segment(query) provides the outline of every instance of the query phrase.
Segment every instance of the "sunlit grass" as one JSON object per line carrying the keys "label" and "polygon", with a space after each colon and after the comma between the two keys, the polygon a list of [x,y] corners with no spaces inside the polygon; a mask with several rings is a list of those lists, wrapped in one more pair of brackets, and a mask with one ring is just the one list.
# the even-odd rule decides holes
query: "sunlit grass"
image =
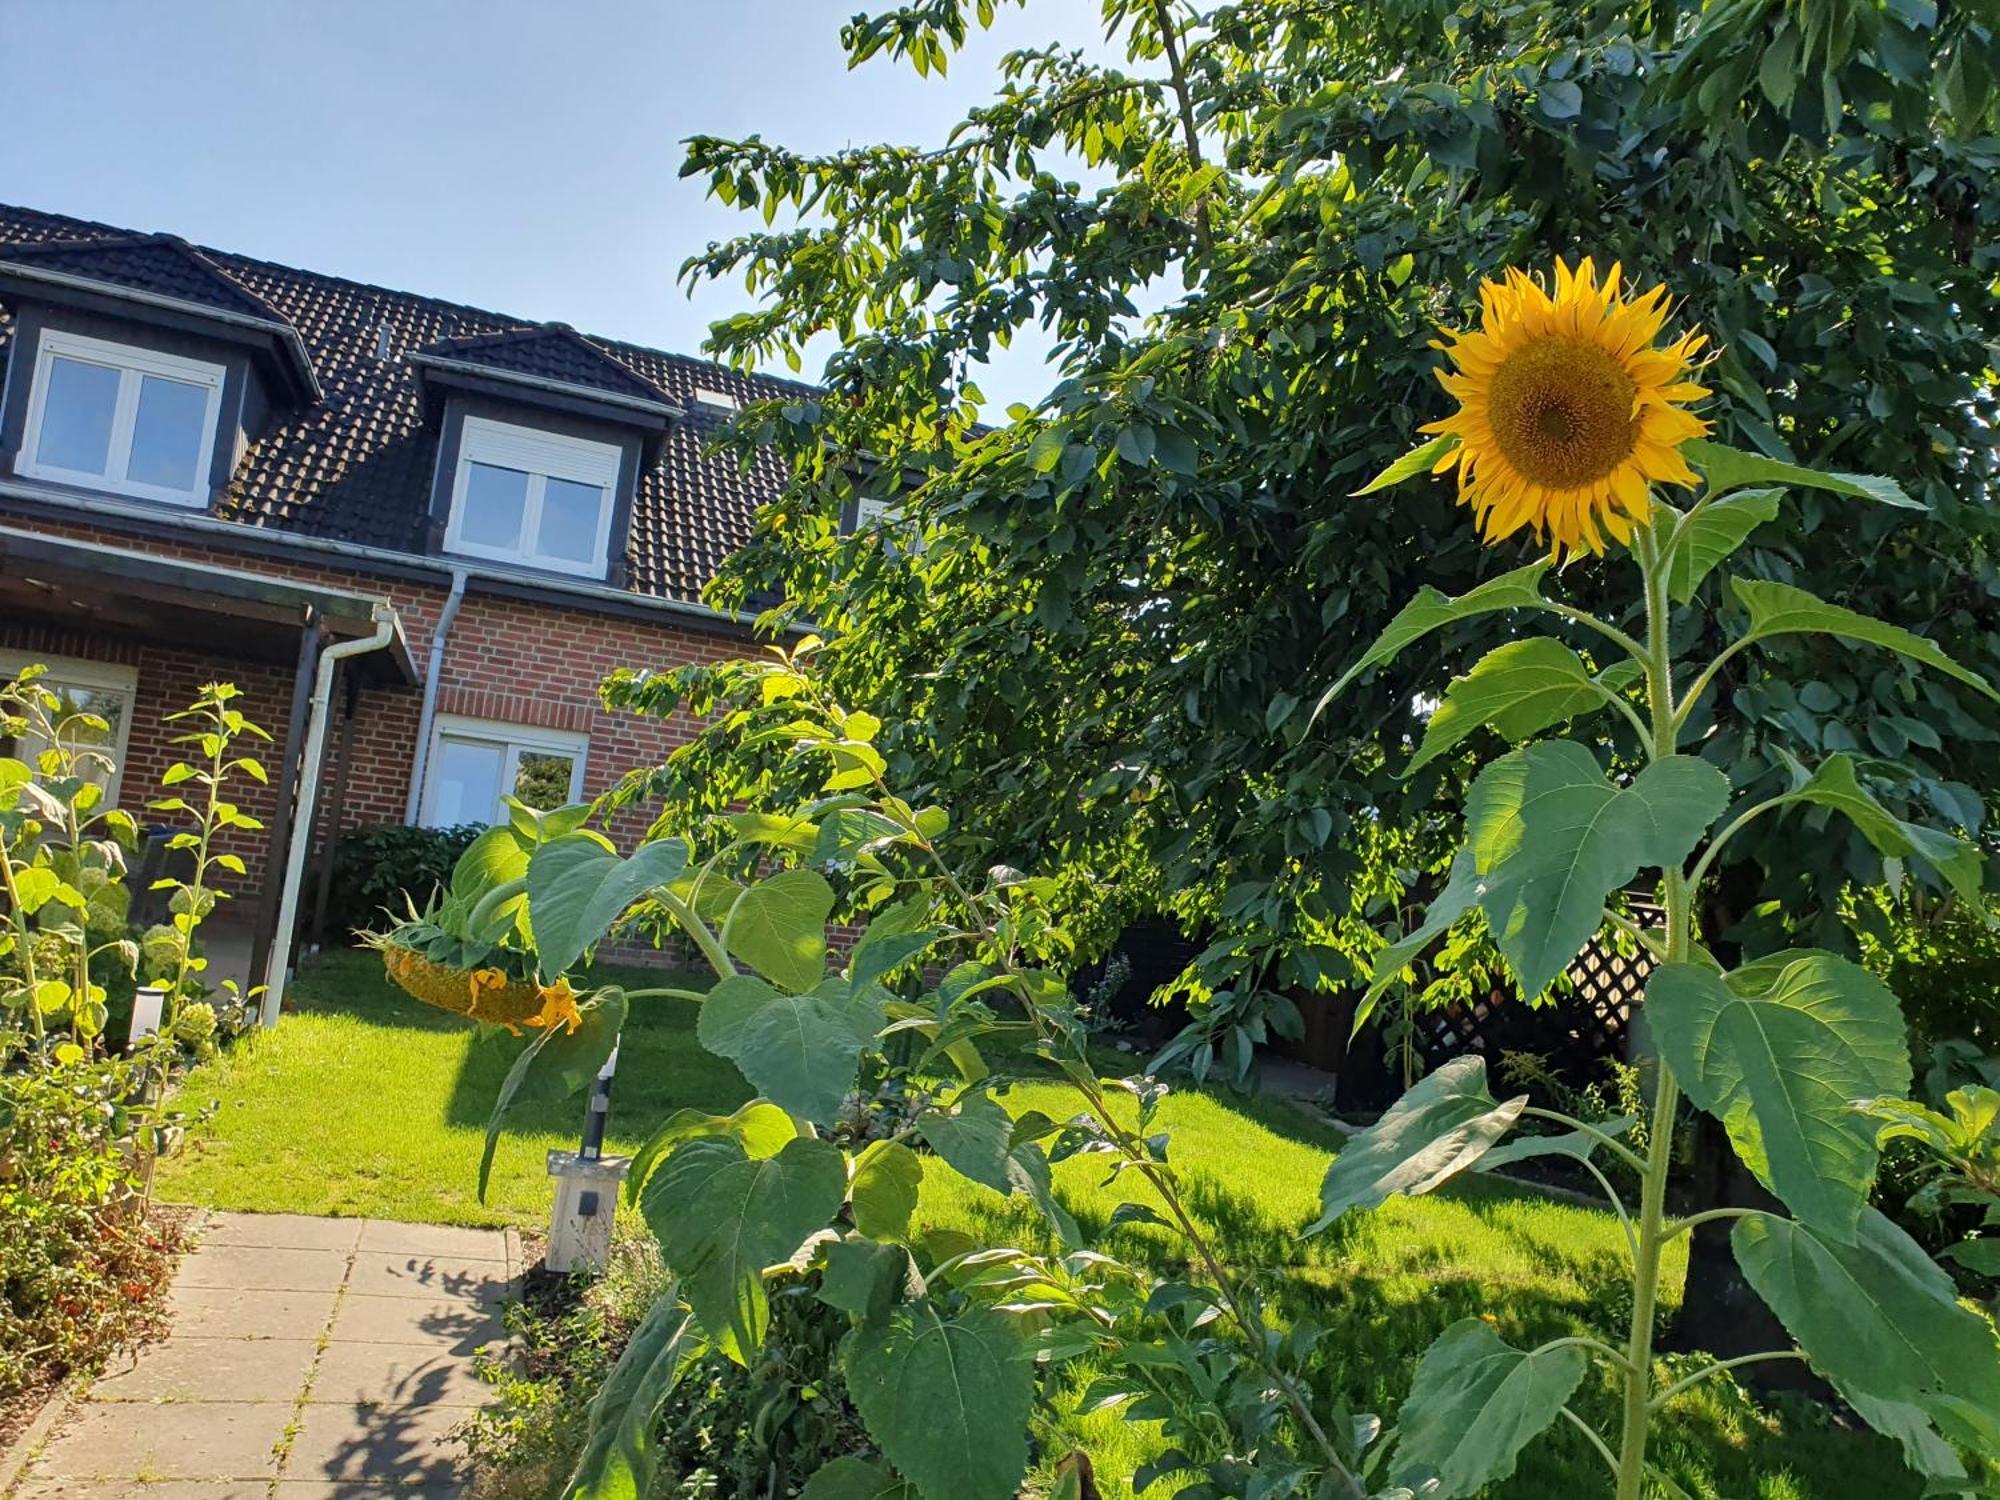
{"label": "sunlit grass", "polygon": [[[288,993],[287,1013],[274,1032],[246,1037],[214,1061],[194,1070],[180,1092],[185,1106],[216,1105],[213,1121],[195,1131],[189,1149],[161,1164],[156,1182],[161,1196],[227,1209],[334,1214],[481,1226],[546,1227],[552,1193],[545,1170],[548,1150],[577,1146],[583,1119],[583,1102],[519,1109],[497,1151],[487,1203],[477,1201],[476,1176],[486,1118],[520,1041],[480,1034],[468,1021],[422,1005],[387,983],[373,953],[343,951],[305,968]],[[629,1151],[667,1114],[686,1103],[728,1110],[751,1095],[734,1066],[701,1050],[692,1037],[695,1008],[685,1001],[639,1000],[623,1037],[608,1150]],[[656,985],[672,981],[650,970],[641,982]]]}
{"label": "sunlit grass", "polygon": [[[1628,1300],[1623,1239],[1612,1217],[1475,1176],[1421,1200],[1398,1200],[1304,1240],[1338,1134],[1286,1102],[1189,1091],[1168,1097],[1159,1115],[1188,1199],[1225,1260],[1263,1287],[1278,1322],[1308,1315],[1330,1330],[1317,1349],[1316,1385],[1391,1420],[1422,1349],[1455,1320],[1482,1315],[1516,1343],[1621,1327]],[[545,1151],[576,1142],[581,1104],[527,1111],[499,1149],[488,1204],[477,1203],[473,1186],[486,1114],[512,1048],[478,1041],[471,1025],[415,1003],[384,983],[373,955],[337,954],[306,970],[291,992],[297,1005],[274,1034],[253,1038],[190,1076],[183,1098],[221,1103],[190,1151],[161,1167],[163,1195],[235,1209],[372,1215],[419,1221],[540,1227],[548,1211]],[[1919,1493],[1887,1442],[1836,1427],[1814,1407],[1771,1412],[1722,1379],[1679,1397],[1656,1428],[1659,1466],[1696,1500],[1901,1500]],[[693,1043],[691,1005],[644,1002],[626,1031],[613,1107],[612,1149],[628,1149],[674,1107],[731,1108],[751,1093],[735,1070]],[[1074,1409],[1090,1372],[1074,1371],[1037,1422],[1044,1466],[1074,1447],[1089,1452],[1106,1495],[1129,1496],[1129,1475],[1166,1446],[1154,1425]],[[1177,1244],[1143,1224],[1107,1229],[1119,1201],[1150,1201],[1151,1189],[1132,1173],[1107,1184],[1105,1157],[1077,1157],[1056,1167],[1057,1189],[1091,1238],[1165,1276],[1181,1274]],[[1046,1228],[1031,1206],[933,1169],[921,1190],[919,1225],[967,1230],[988,1241],[1046,1245]],[[1493,1500],[1567,1500],[1607,1493],[1601,1462],[1574,1432],[1562,1427],[1527,1449],[1517,1475],[1491,1492]],[[1075,1096],[1055,1082],[1013,1086],[1004,1104],[1064,1119],[1077,1112]],[[1614,1395],[1608,1380],[1588,1383],[1575,1405],[1603,1430],[1614,1425]],[[1685,1261],[1668,1264],[1667,1308],[1677,1303]]]}

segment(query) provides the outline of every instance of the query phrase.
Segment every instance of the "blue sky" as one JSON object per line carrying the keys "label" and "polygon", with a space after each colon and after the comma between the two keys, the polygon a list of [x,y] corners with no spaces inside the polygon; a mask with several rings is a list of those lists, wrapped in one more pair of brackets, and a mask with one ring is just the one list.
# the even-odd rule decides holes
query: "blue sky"
{"label": "blue sky", "polygon": [[[312,5],[241,0],[0,0],[14,116],[42,126],[0,134],[0,200],[188,237],[191,241],[671,349],[695,352],[711,319],[747,304],[740,288],[708,289],[692,304],[675,281],[685,255],[752,223],[677,177],[684,136],[750,134],[812,150],[880,140],[934,141],[989,89],[1004,50],[1060,38],[1071,46],[1097,43],[1096,0],[1037,0],[977,40],[943,83],[884,58],[850,74],[838,44],[839,23],[866,0],[589,0],[326,0]],[[1000,403],[1041,394],[1040,349],[1019,346],[980,383]]]}

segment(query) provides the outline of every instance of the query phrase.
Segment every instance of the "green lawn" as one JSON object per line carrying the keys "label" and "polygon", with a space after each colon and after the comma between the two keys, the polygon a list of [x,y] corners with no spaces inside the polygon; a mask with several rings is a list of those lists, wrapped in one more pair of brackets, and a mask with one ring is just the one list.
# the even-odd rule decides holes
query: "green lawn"
{"label": "green lawn", "polygon": [[[1287,1103],[1188,1091],[1168,1099],[1162,1114],[1192,1198],[1229,1260],[1261,1275],[1283,1316],[1309,1313],[1332,1331],[1320,1346],[1324,1377],[1357,1408],[1391,1412],[1417,1355],[1443,1327],[1467,1315],[1487,1315],[1516,1342],[1620,1324],[1626,1294],[1621,1237],[1611,1217],[1476,1179],[1421,1200],[1399,1200],[1308,1242],[1299,1237],[1337,1137]],[[473,1185],[488,1106],[512,1053],[508,1045],[478,1041],[472,1025],[410,1001],[384,982],[374,955],[337,954],[306,970],[290,991],[295,1006],[275,1033],[252,1038],[190,1075],[183,1098],[220,1105],[187,1152],[161,1167],[162,1195],[232,1209],[359,1214],[465,1224],[543,1225],[550,1197],[542,1164],[547,1148],[574,1144],[581,1106],[526,1112],[497,1155],[489,1203],[478,1204]],[[1919,1492],[1887,1442],[1833,1427],[1815,1409],[1761,1409],[1726,1382],[1714,1382],[1676,1401],[1660,1434],[1658,1460],[1675,1481],[1701,1500],[1896,1500]],[[681,1002],[645,1002],[626,1029],[612,1113],[614,1149],[625,1149],[672,1108],[728,1109],[750,1095],[736,1071],[692,1043],[693,1007]],[[1044,1232],[1029,1206],[936,1173],[923,1186],[921,1220],[1021,1242]],[[1601,1464],[1567,1428],[1529,1449],[1515,1478],[1492,1492],[1497,1500],[1546,1500],[1601,1493]],[[1050,1449],[1088,1448],[1109,1491],[1159,1446],[1155,1431],[1110,1415],[1054,1418]],[[1106,1188],[1102,1161],[1083,1158],[1057,1168],[1058,1190],[1090,1234],[1100,1235],[1119,1199],[1148,1191],[1133,1178]],[[1033,1083],[1007,1094],[1008,1107],[1066,1117],[1075,1107],[1060,1086]],[[1165,1267],[1168,1249],[1156,1230],[1128,1226],[1112,1238],[1117,1248]],[[1586,1416],[1610,1425],[1609,1384],[1579,1393]]]}

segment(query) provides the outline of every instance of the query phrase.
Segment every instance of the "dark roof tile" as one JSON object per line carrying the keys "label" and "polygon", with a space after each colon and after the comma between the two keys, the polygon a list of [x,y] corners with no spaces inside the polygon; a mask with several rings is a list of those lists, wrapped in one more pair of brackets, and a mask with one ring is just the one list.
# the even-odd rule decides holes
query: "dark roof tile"
{"label": "dark roof tile", "polygon": [[[682,406],[689,414],[665,437],[659,464],[641,477],[627,548],[627,586],[639,593],[695,602],[728,555],[749,541],[755,508],[775,498],[785,482],[781,463],[766,457],[743,469],[732,455],[703,453],[719,423],[693,403],[697,387],[751,400],[807,392],[799,382],[743,374],[708,361],[584,335],[478,309],[203,248],[181,246],[184,281],[167,280],[177,242],[29,209],[0,206],[0,259],[62,255],[59,245],[96,241],[95,275],[114,281],[143,273],[159,278],[145,288],[194,300],[198,269],[213,271],[221,298],[233,287],[265,317],[274,316],[296,327],[321,381],[324,399],[282,420],[253,445],[217,508],[218,516],[245,524],[409,552],[419,548],[435,459],[436,432],[426,427],[413,353],[470,349],[520,363],[502,366]],[[0,313],[0,351],[11,337],[11,323]],[[115,257],[102,243],[113,239],[129,247]]]}
{"label": "dark roof tile", "polygon": [[564,325],[547,325],[507,330],[503,333],[444,340],[419,352],[657,403],[665,401],[664,393],[596,344]]}

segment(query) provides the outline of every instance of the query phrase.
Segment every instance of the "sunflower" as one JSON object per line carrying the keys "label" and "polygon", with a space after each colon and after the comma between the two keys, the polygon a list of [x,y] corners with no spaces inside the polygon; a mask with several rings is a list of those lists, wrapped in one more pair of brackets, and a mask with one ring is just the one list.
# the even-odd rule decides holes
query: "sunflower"
{"label": "sunflower", "polygon": [[1681,408],[1710,394],[1690,378],[1706,338],[1692,331],[1663,346],[1654,343],[1670,312],[1664,286],[1634,296],[1623,292],[1618,264],[1600,280],[1588,257],[1572,269],[1557,262],[1553,295],[1538,278],[1510,268],[1503,281],[1481,284],[1482,326],[1470,331],[1447,330],[1446,351],[1456,369],[1438,374],[1460,409],[1422,430],[1458,439],[1433,472],[1459,471],[1459,499],[1474,510],[1484,537],[1495,542],[1528,526],[1562,552],[1602,552],[1607,540],[1624,542],[1651,518],[1649,484],[1699,482],[1679,453],[1679,445],[1710,430],[1706,422]]}

